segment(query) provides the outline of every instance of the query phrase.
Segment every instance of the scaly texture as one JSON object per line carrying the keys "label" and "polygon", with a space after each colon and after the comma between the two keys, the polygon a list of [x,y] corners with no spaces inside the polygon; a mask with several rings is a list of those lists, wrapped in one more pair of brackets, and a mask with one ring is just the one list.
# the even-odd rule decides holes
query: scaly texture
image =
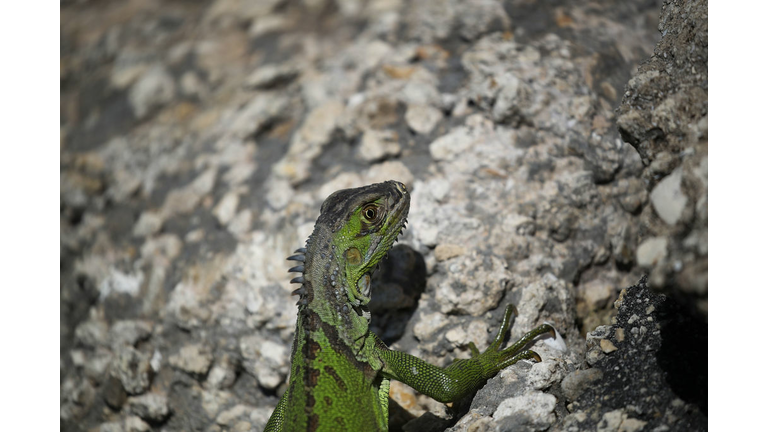
{"label": "scaly texture", "polygon": [[306,248],[299,249],[289,259],[303,263],[289,270],[303,274],[291,280],[302,285],[293,293],[300,296],[298,317],[292,354],[290,383],[266,426],[266,431],[387,430],[389,381],[396,379],[441,402],[455,401],[468,395],[501,369],[523,359],[541,360],[536,352],[522,349],[538,335],[555,332],[550,325],[539,326],[507,349],[499,350],[515,308],[508,305],[500,331],[489,348],[482,355],[472,345],[472,358],[455,362],[443,369],[405,353],[391,350],[369,329],[370,313],[367,308],[371,293],[371,273],[390,248],[405,225],[410,197],[404,185],[394,180],[358,188],[338,191],[327,197]]}

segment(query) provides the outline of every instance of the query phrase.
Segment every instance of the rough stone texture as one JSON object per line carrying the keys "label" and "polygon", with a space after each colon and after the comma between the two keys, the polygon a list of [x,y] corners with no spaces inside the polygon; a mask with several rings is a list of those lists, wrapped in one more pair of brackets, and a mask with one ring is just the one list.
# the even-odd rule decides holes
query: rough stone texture
{"label": "rough stone texture", "polygon": [[[284,389],[296,314],[285,257],[305,243],[324,198],[335,190],[390,179],[402,180],[413,194],[408,228],[375,279],[372,328],[390,345],[441,366],[468,355],[470,341],[483,350],[495,334],[505,305],[514,302],[519,310],[510,339],[547,320],[560,331],[569,350],[562,352],[539,340],[533,347],[544,359],[541,364],[522,362],[499,373],[471,399],[449,408],[403,386],[393,385],[392,430],[626,430],[702,423],[701,382],[685,378],[658,392],[670,403],[660,419],[647,415],[655,408],[638,389],[617,383],[609,400],[598,399],[598,390],[627,377],[659,383],[659,366],[675,381],[691,357],[683,335],[701,334],[701,315],[707,299],[706,2],[665,2],[658,29],[660,4],[650,1],[457,1],[426,2],[333,0],[164,2],[111,0],[99,2],[61,2],[61,166],[60,170],[61,430],[261,430]],[[647,306],[614,329],[616,296],[648,271],[650,286],[667,289],[680,302],[678,327],[666,327],[680,354],[655,363],[650,354],[628,350],[639,337],[651,338],[658,319]],[[618,373],[602,365],[620,357]]]}
{"label": "rough stone texture", "polygon": [[639,67],[637,73],[628,81],[618,112],[617,124],[623,140],[636,148],[645,166],[642,175],[653,206],[644,208],[641,221],[644,228],[643,238],[662,238],[668,241],[668,254],[650,262],[638,263],[651,273],[650,285],[657,289],[670,293],[705,320],[707,316],[707,275],[708,263],[707,244],[708,222],[707,212],[708,178],[708,2],[704,0],[665,0],[662,6],[658,28],[662,35],[651,57]]}
{"label": "rough stone texture", "polygon": [[140,394],[144,392],[149,388],[153,374],[150,363],[150,357],[146,354],[138,351],[131,347],[123,347],[118,350],[112,367],[113,373],[121,382],[123,387],[128,394]]}
{"label": "rough stone texture", "polygon": [[149,393],[144,395],[128,398],[127,405],[129,411],[144,420],[156,423],[161,422],[170,414],[166,395],[161,394]]}
{"label": "rough stone texture", "polygon": [[190,374],[201,376],[205,376],[210,368],[213,356],[209,347],[199,344],[184,346],[176,355],[172,355],[168,360],[171,365]]}
{"label": "rough stone texture", "polygon": [[[706,327],[701,327],[670,298],[653,294],[644,278],[639,284],[622,290],[616,305],[618,312],[615,325],[601,327],[587,337],[587,358],[592,368],[572,373],[563,380],[562,388],[569,401],[568,410],[572,413],[564,419],[561,430],[638,430],[645,426],[645,430],[706,430],[707,395],[706,386],[707,378]],[[606,351],[605,346],[613,347]]]}

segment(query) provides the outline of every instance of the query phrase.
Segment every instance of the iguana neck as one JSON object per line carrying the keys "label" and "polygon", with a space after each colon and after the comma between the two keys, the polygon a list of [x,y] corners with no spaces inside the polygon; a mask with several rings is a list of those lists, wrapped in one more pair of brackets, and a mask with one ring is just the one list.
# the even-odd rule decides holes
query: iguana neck
{"label": "iguana neck", "polygon": [[[343,254],[345,252],[332,243],[332,227],[317,224],[313,233],[309,238],[307,242],[303,277],[305,294],[300,301],[299,311],[301,315],[316,314],[322,322],[335,327],[341,340],[351,347],[363,342],[363,337],[367,334],[370,317],[366,307],[360,305],[350,301],[349,286],[358,282],[347,280],[345,268],[346,263]],[[314,326],[320,324],[313,320],[304,321],[305,329],[311,332],[319,329]]]}

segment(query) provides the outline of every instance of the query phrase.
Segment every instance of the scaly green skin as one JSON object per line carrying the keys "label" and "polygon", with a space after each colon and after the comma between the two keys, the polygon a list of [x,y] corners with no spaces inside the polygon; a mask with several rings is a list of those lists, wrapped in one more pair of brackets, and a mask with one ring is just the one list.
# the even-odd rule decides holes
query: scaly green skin
{"label": "scaly green skin", "polygon": [[441,402],[456,401],[472,393],[500,370],[522,359],[540,360],[536,352],[522,349],[539,335],[555,331],[547,324],[537,327],[507,349],[499,350],[510,324],[514,306],[508,306],[499,332],[490,347],[481,354],[471,344],[472,358],[456,361],[446,368],[434,366],[406,353],[391,350],[374,334],[369,331],[370,314],[366,306],[370,300],[370,275],[391,247],[404,226],[411,198],[402,182],[389,181],[360,188],[337,191],[326,199],[306,248],[289,258],[305,263],[290,269],[303,274],[292,281],[303,285],[293,293],[300,295],[298,316],[292,355],[289,385],[268,422],[264,431],[386,431],[388,424],[388,398],[390,379],[398,380]]}

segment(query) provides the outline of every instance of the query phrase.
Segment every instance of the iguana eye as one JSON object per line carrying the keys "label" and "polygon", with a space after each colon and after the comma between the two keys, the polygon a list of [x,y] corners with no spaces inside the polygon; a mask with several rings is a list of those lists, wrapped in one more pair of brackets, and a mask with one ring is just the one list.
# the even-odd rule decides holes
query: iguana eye
{"label": "iguana eye", "polygon": [[373,204],[367,204],[363,209],[362,213],[364,218],[369,222],[374,222],[377,218],[379,210],[377,206]]}

